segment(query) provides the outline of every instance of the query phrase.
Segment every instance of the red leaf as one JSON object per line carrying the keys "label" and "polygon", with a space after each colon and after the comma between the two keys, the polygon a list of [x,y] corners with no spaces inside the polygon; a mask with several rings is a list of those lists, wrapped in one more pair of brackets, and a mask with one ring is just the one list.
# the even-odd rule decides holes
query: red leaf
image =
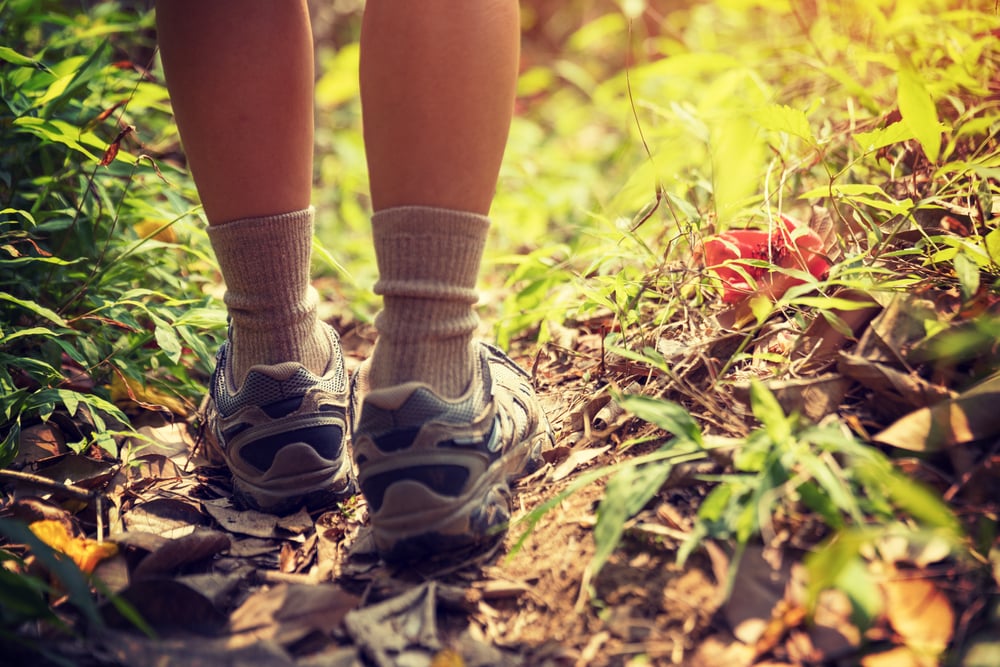
{"label": "red leaf", "polygon": [[122,129],[106,150],[102,158],[99,162],[100,166],[108,166],[115,158],[119,152],[121,141],[134,130],[134,126],[127,126],[123,129]]}
{"label": "red leaf", "polygon": [[[804,282],[764,267],[751,265],[738,260],[763,260],[781,268],[805,270],[817,278],[822,278],[829,268],[829,262],[824,255],[823,241],[812,229],[781,215],[776,221],[773,231],[757,229],[732,230],[704,239],[700,254],[706,266],[718,276],[722,283],[722,298],[725,303],[737,303],[761,292],[775,299],[780,298],[788,288]],[[752,287],[745,275],[751,276],[757,287]],[[742,271],[735,269],[733,264],[741,264]]]}

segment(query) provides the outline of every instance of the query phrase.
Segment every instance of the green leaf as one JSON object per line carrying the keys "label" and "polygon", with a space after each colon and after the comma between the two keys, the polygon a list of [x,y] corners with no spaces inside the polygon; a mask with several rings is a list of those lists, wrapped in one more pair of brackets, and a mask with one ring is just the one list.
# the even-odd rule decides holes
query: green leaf
{"label": "green leaf", "polygon": [[890,145],[904,142],[916,138],[914,132],[906,123],[896,122],[885,127],[867,132],[858,132],[853,135],[854,140],[862,151],[869,153]]}
{"label": "green leaf", "polygon": [[756,111],[752,117],[766,129],[793,135],[801,138],[813,145],[817,143],[809,124],[806,114],[801,109],[794,109],[787,105],[774,104]]}
{"label": "green leaf", "polygon": [[25,337],[35,336],[51,338],[60,335],[51,330],[43,327],[33,327],[24,329],[17,330],[9,334],[0,336],[0,346],[8,344],[15,340]]}
{"label": "green leaf", "polygon": [[151,316],[155,326],[154,336],[158,346],[168,357],[175,364],[179,362],[182,352],[182,344],[173,327],[161,318],[156,316]]}
{"label": "green leaf", "polygon": [[620,399],[620,406],[637,417],[655,425],[678,438],[684,439],[694,443],[699,446],[703,445],[703,439],[699,423],[679,404],[671,401],[640,395],[626,395]]}
{"label": "green leaf", "polygon": [[954,269],[962,294],[964,300],[969,300],[978,292],[980,284],[980,270],[978,264],[963,253],[959,253],[952,259]]}
{"label": "green leaf", "polygon": [[7,46],[0,46],[0,59],[17,66],[28,67],[43,67],[43,65],[37,60],[22,54]]}
{"label": "green leaf", "polygon": [[0,299],[18,305],[55,324],[62,327],[69,328],[68,324],[63,318],[53,311],[32,301],[23,300],[6,293],[0,291]]}
{"label": "green leaf", "polygon": [[30,211],[12,208],[8,207],[0,211],[0,215],[16,215],[22,217],[33,227],[36,225],[35,219],[33,215]]}
{"label": "green leaf", "polygon": [[594,529],[595,553],[588,567],[591,576],[596,576],[620,542],[626,521],[642,509],[649,500],[654,497],[666,481],[673,465],[665,461],[641,466],[627,465],[609,479],[597,512],[597,519]]}
{"label": "green leaf", "polygon": [[77,392],[65,389],[57,389],[57,392],[67,410],[70,417],[75,416],[80,403],[80,394]]}
{"label": "green leaf", "polygon": [[910,64],[904,61],[898,72],[898,90],[897,99],[903,121],[914,134],[921,145],[929,161],[934,164],[939,157],[942,131],[934,102],[919,76]]}
{"label": "green leaf", "polygon": [[724,483],[717,486],[705,497],[698,509],[698,517],[701,522],[717,522],[721,520],[728,506],[733,494],[733,486]]}
{"label": "green leaf", "polygon": [[785,414],[777,399],[764,383],[755,378],[751,380],[749,392],[752,412],[757,419],[763,424],[766,431],[774,444],[781,445],[789,441],[792,434],[791,421]]}
{"label": "green leaf", "polygon": [[86,618],[94,627],[101,628],[104,624],[92,595],[86,578],[72,560],[58,553],[35,536],[27,526],[17,521],[0,518],[0,534],[12,542],[27,545],[33,554],[49,573],[56,579],[67,593],[70,601]]}
{"label": "green leaf", "polygon": [[994,265],[1000,264],[1000,227],[992,230],[984,236],[984,243],[988,256]]}
{"label": "green leaf", "polygon": [[86,59],[75,71],[69,79],[54,90],[50,89],[43,98],[44,102],[42,105],[44,117],[50,117],[62,101],[77,93],[81,87],[85,86],[106,64],[106,55],[109,49],[109,42],[105,39]]}
{"label": "green leaf", "polygon": [[[46,595],[52,590],[43,581],[34,576],[24,573],[20,573],[0,567],[0,618],[6,623],[17,625],[26,621],[43,619],[52,621],[56,619],[46,600]],[[0,552],[1,556],[7,552]]]}
{"label": "green leaf", "polygon": [[0,468],[3,468],[10,464],[18,454],[20,433],[20,420],[16,420],[7,426],[7,430],[0,442]]}
{"label": "green leaf", "polygon": [[877,305],[874,301],[864,301],[837,297],[817,296],[800,296],[791,299],[787,302],[791,305],[796,305],[814,308],[824,313],[829,310],[848,311],[867,309]]}
{"label": "green leaf", "polygon": [[800,195],[800,198],[805,199],[822,198],[830,196],[852,197],[860,195],[871,195],[876,194],[888,198],[883,188],[877,185],[861,183],[853,184],[835,184],[817,187],[807,191]]}

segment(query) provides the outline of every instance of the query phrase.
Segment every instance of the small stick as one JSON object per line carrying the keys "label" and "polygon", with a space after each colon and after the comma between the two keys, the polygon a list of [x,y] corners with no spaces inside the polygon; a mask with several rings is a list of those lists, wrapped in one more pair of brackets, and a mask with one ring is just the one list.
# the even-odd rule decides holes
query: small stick
{"label": "small stick", "polygon": [[7,479],[35,486],[76,499],[88,501],[98,496],[98,493],[69,483],[59,482],[40,475],[4,469],[0,469],[0,479]]}

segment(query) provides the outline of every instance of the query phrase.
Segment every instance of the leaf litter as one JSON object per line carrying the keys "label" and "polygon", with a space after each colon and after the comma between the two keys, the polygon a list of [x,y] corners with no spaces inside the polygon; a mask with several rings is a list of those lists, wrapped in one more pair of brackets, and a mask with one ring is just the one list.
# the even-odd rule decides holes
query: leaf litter
{"label": "leaf litter", "polygon": [[[808,664],[854,656],[870,665],[888,664],[889,659],[936,665],[936,658],[960,632],[970,632],[970,617],[957,612],[979,595],[964,581],[972,574],[966,566],[949,560],[949,548],[916,552],[910,542],[882,547],[870,567],[883,567],[875,594],[881,598],[881,612],[862,637],[852,606],[843,591],[825,590],[817,605],[809,606],[800,549],[791,547],[793,524],[777,528],[769,540],[748,545],[736,559],[724,542],[704,541],[682,565],[676,561],[678,547],[691,536],[698,509],[710,486],[702,480],[725,470],[727,456],[714,456],[692,463],[687,473],[676,474],[624,523],[619,546],[591,581],[589,567],[598,551],[592,534],[608,479],[602,477],[559,499],[557,495],[580,477],[654,450],[651,444],[622,448],[623,441],[641,441],[663,432],[629,414],[605,409],[612,404],[603,382],[615,379],[614,372],[596,382],[586,377],[602,362],[634,388],[641,367],[634,362],[601,357],[593,337],[581,336],[570,354],[556,346],[546,347],[536,368],[536,380],[557,429],[557,447],[547,454],[549,465],[522,485],[516,500],[517,517],[503,549],[489,558],[459,565],[447,572],[396,571],[375,559],[365,533],[365,508],[360,498],[327,512],[309,514],[304,509],[281,518],[232,506],[224,468],[199,460],[194,431],[178,423],[146,430],[146,437],[165,442],[139,451],[122,476],[111,461],[67,478],[94,486],[95,478],[116,494],[117,522],[109,522],[107,538],[120,553],[104,567],[114,590],[158,633],[146,638],[107,602],[101,607],[108,625],[97,634],[100,659],[126,664],[624,665],[643,655],[651,664]],[[948,415],[968,404],[961,397],[991,394],[993,379],[954,395],[931,394],[887,372],[905,373],[906,341],[897,325],[882,330],[879,317],[872,318],[856,344],[841,335],[835,348],[870,347],[867,356],[834,349],[828,341],[826,375],[774,383],[784,405],[816,418],[862,392],[872,398],[850,405],[861,423],[891,424],[881,412],[863,412],[883,401],[889,414],[918,423],[901,443],[906,449],[936,450],[997,438],[989,420],[966,420],[968,437],[931,436],[927,418],[919,415],[947,404]],[[654,377],[642,391],[678,397],[697,419],[725,425],[714,417],[720,402],[734,402],[718,411],[748,415],[739,391],[713,397],[677,395],[703,384],[712,376],[702,369],[716,362],[702,352],[719,344],[719,338],[676,353],[674,368],[685,369],[685,382]],[[15,488],[16,505],[57,517],[82,533],[93,531],[87,512],[67,512],[58,494]],[[530,511],[557,497],[555,507],[542,514],[525,535]],[[26,464],[42,473],[53,468],[44,457]],[[874,380],[857,366],[885,366]],[[883,649],[865,657],[857,652],[863,643]],[[990,642],[976,635],[976,649],[990,651]],[[177,448],[178,433],[186,433],[184,451]],[[893,430],[877,437],[891,446]]]}

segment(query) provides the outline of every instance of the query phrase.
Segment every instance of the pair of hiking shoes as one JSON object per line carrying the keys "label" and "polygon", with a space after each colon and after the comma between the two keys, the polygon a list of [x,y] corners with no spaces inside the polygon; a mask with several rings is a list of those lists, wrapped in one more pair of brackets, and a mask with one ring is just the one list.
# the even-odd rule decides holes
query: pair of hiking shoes
{"label": "pair of hiking shoes", "polygon": [[[511,483],[542,466],[542,448],[551,443],[553,434],[533,392],[529,375],[497,348],[478,342],[479,363],[467,392],[458,399],[443,399],[427,384],[412,382],[374,391],[367,386],[367,363],[348,381],[339,339],[334,329],[325,325],[333,355],[324,374],[317,376],[295,362],[253,367],[237,390],[230,379],[228,342],[220,347],[210,389],[209,424],[233,477],[234,492],[245,505],[275,514],[305,506],[318,509],[350,496],[359,488],[367,502],[372,533],[378,553],[388,562],[407,562],[484,549],[500,539],[511,515]],[[346,443],[350,439],[353,464]]]}

